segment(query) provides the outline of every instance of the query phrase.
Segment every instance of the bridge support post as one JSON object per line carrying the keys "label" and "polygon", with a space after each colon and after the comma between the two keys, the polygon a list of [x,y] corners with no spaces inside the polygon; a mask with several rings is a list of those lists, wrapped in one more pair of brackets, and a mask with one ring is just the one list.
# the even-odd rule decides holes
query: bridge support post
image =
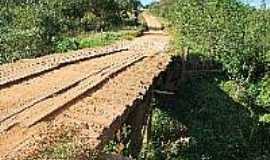
{"label": "bridge support post", "polygon": [[151,132],[151,123],[150,125],[152,117],[151,115],[152,113],[151,101],[152,97],[152,88],[145,97],[145,98],[142,103],[138,105],[134,111],[130,113],[129,117],[127,121],[127,124],[131,126],[131,132],[129,140],[130,140],[130,153],[133,158],[136,158],[139,154],[140,153],[144,143],[145,143],[145,137],[147,137],[147,141],[149,139]]}

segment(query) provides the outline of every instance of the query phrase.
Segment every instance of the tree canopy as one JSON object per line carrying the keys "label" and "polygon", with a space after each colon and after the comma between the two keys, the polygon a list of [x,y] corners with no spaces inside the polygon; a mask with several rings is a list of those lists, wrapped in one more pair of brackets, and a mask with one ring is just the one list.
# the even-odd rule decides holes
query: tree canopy
{"label": "tree canopy", "polygon": [[77,33],[87,31],[97,31],[109,29],[111,27],[117,25],[121,25],[128,20],[130,21],[133,14],[141,5],[140,1],[136,0],[76,0],[78,1],[70,0],[8,0],[0,2],[0,64],[22,58],[44,55],[49,53],[53,50],[55,41],[61,38],[61,35]]}

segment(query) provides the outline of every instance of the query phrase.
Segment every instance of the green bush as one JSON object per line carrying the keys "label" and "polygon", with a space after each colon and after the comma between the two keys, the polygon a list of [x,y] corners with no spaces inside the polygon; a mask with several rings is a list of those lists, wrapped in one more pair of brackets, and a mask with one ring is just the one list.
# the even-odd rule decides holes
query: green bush
{"label": "green bush", "polygon": [[[27,58],[36,57],[52,53],[56,50],[60,52],[66,51],[70,49],[76,49],[75,43],[76,41],[60,38],[64,36],[73,36],[85,31],[97,31],[112,28],[112,26],[120,26],[122,19],[121,12],[131,11],[134,9],[139,9],[137,5],[127,8],[122,8],[122,2],[113,0],[101,0],[97,1],[89,0],[81,0],[77,1],[67,0],[55,0],[33,1],[24,1],[9,1],[0,3],[0,64],[10,62],[22,58]],[[105,43],[104,41],[112,42],[115,38],[108,35],[101,40],[90,40],[81,42],[81,48],[94,46]],[[129,6],[131,3],[138,2],[137,0],[133,0],[124,3]]]}
{"label": "green bush", "polygon": [[[8,11],[13,13],[9,17],[4,19],[9,19],[9,23],[4,23],[5,26],[0,28],[3,33],[0,38],[2,46],[0,51],[1,57],[1,63],[11,62],[22,58],[26,58],[35,57],[43,55],[50,53],[53,49],[53,44],[60,32],[59,19],[55,17],[54,13],[47,10],[39,6],[19,5],[12,5],[8,7]],[[1,14],[5,14],[7,12],[1,12]]]}
{"label": "green bush", "polygon": [[103,33],[105,34],[100,34],[100,35],[93,38],[92,37],[88,38],[87,38],[80,40],[79,47],[80,48],[90,48],[94,47],[103,46],[107,44],[109,44],[115,41],[120,39],[121,35],[116,33]]}
{"label": "green bush", "polygon": [[216,0],[202,1],[202,2],[195,0],[161,0],[160,4],[156,6],[153,10],[162,16],[166,17],[173,25],[176,29],[176,45],[183,47],[181,48],[189,47],[192,53],[197,53],[204,54],[222,63],[230,78],[243,83],[257,80],[257,77],[263,77],[267,68],[264,57],[270,49],[269,41],[270,21],[270,10],[264,8],[256,9],[236,0]]}
{"label": "green bush", "polygon": [[41,48],[43,48],[43,42],[41,38],[40,38],[38,34],[38,30],[34,29],[30,30],[21,30],[9,29],[3,34],[1,34],[1,44],[2,42],[1,51],[1,62],[3,63],[13,61],[24,58],[34,57],[38,55]]}
{"label": "green bush", "polygon": [[64,39],[57,42],[56,44],[55,51],[58,52],[62,52],[60,53],[66,52],[70,50],[77,50],[79,47],[80,40],[76,38],[64,38]]}
{"label": "green bush", "polygon": [[[177,52],[181,52],[183,48],[188,48],[191,56],[205,55],[208,59],[213,59],[222,65],[225,72],[224,79],[216,82],[212,80],[199,77],[193,78],[180,86],[186,90],[179,91],[177,106],[175,105],[171,112],[168,108],[172,107],[169,102],[164,103],[167,105],[163,109],[172,113],[172,117],[177,117],[187,124],[191,129],[188,133],[193,137],[197,137],[197,144],[189,146],[187,150],[183,150],[176,159],[184,157],[188,159],[269,159],[269,152],[269,95],[270,86],[269,79],[270,27],[270,10],[265,7],[252,7],[237,0],[208,0],[204,1],[192,0],[162,0],[151,7],[152,12],[167,19],[173,36],[173,47],[177,49]],[[162,147],[156,148],[155,152],[168,154]],[[219,80],[216,77],[212,79]]]}
{"label": "green bush", "polygon": [[257,98],[257,103],[262,106],[268,107],[269,111],[270,109],[270,77],[268,76],[264,78],[262,82],[260,82],[260,86],[261,85],[259,94]]}
{"label": "green bush", "polygon": [[82,21],[82,22],[84,26],[84,30],[87,31],[94,31],[92,30],[96,31],[101,29],[102,27],[103,29],[102,23],[103,23],[101,19],[92,13],[90,12],[89,12],[85,14],[81,21]]}
{"label": "green bush", "polygon": [[140,34],[135,31],[124,31],[122,32],[117,32],[97,33],[91,33],[79,36],[77,38],[73,37],[65,37],[59,40],[55,43],[55,47],[54,51],[57,52],[66,52],[71,50],[75,50],[85,48],[89,48],[98,47],[110,44],[118,40],[123,39],[129,39],[126,37],[130,37],[132,39]]}
{"label": "green bush", "polygon": [[185,48],[189,48],[190,55],[204,55],[210,59],[214,60],[222,65],[225,72],[230,81],[224,84],[233,89],[231,91],[234,99],[249,109],[254,118],[265,112],[264,108],[269,108],[269,93],[267,92],[269,84],[265,77],[269,74],[270,30],[270,10],[264,6],[256,8],[245,4],[243,2],[235,0],[209,0],[205,1],[189,0],[162,0],[151,7],[152,12],[164,17],[171,23],[174,47],[180,52]]}
{"label": "green bush", "polygon": [[193,160],[203,159],[224,160],[240,159],[251,160],[257,159],[266,160],[270,157],[270,137],[269,133],[270,129],[270,118],[269,114],[264,114],[257,119],[251,117],[249,110],[231,98],[231,94],[235,94],[235,88],[236,84],[234,82],[222,83],[227,81],[226,77],[220,74],[209,74],[207,75],[195,75],[184,82],[177,88],[176,95],[170,96],[158,95],[154,97],[155,101],[151,129],[151,137],[146,147],[146,154],[140,159],[159,160],[182,160],[180,159]]}

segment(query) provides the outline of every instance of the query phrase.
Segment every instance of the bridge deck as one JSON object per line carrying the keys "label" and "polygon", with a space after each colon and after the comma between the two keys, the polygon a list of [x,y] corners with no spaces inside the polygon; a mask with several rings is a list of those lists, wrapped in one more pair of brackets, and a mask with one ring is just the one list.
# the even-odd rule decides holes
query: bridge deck
{"label": "bridge deck", "polygon": [[154,77],[164,70],[170,59],[162,54],[165,50],[169,41],[167,36],[163,35],[146,35],[129,42],[123,42],[105,49],[95,49],[94,51],[84,50],[74,52],[63,56],[59,55],[48,56],[34,60],[24,60],[18,63],[1,66],[1,70],[0,107],[0,155],[3,159],[14,158],[24,155],[30,155],[43,148],[56,142],[58,138],[65,133],[75,131],[74,136],[86,143],[91,145],[93,149],[102,145],[106,138],[106,134],[111,133],[116,129],[120,127],[119,117],[126,116],[130,108],[137,99],[141,99],[145,92],[151,85]]}

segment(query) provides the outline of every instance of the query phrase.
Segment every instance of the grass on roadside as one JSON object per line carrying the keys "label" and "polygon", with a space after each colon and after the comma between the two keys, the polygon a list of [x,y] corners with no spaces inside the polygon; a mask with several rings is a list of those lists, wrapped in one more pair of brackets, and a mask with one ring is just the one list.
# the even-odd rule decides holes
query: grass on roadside
{"label": "grass on roadside", "polygon": [[142,35],[142,30],[135,30],[127,31],[106,32],[102,33],[84,33],[79,35],[75,37],[65,37],[61,40],[56,43],[55,51],[58,52],[62,52],[60,53],[66,52],[72,50],[76,50],[85,48],[89,48],[100,47],[108,45],[113,43],[119,40],[131,40],[134,38]]}

